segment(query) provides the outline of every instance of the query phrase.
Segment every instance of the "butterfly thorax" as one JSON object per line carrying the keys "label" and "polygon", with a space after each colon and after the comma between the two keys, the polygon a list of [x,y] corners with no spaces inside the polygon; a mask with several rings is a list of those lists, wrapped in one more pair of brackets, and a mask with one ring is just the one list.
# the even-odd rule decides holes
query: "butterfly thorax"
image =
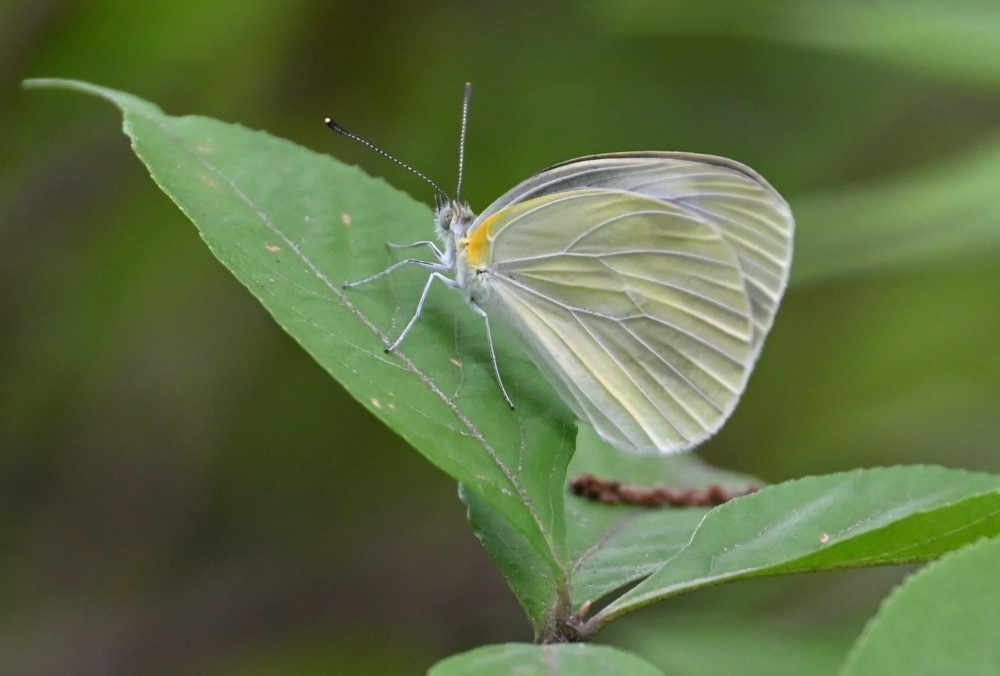
{"label": "butterfly thorax", "polygon": [[442,262],[450,268],[454,269],[457,258],[461,256],[467,232],[475,220],[475,215],[467,203],[456,200],[450,200],[439,205],[435,211],[435,234],[444,246]]}
{"label": "butterfly thorax", "polygon": [[436,234],[444,246],[442,262],[449,266],[455,273],[455,280],[470,301],[476,302],[488,293],[481,275],[486,271],[474,235],[470,230],[476,221],[476,216],[467,203],[456,200],[450,200],[437,208],[435,212],[435,222]]}

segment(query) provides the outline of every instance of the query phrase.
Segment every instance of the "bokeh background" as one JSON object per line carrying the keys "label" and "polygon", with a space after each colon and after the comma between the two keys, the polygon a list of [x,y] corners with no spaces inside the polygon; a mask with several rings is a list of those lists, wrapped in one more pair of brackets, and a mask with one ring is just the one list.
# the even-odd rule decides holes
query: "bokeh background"
{"label": "bokeh background", "polygon": [[[478,210],[536,169],[583,154],[640,149],[683,150],[731,156],[758,169],[788,198],[798,216],[797,257],[790,289],[744,400],[725,430],[702,449],[710,461],[773,481],[879,464],[926,462],[996,472],[1000,381],[1000,248],[1000,10],[995,2],[658,2],[639,0],[420,2],[27,0],[0,3],[0,605],[0,673],[418,673],[448,654],[492,642],[530,639],[529,625],[465,522],[455,485],[369,416],[293,343],[210,254],[186,219],[153,184],[121,135],[119,114],[105,103],[65,92],[20,90],[23,77],[74,77],[135,93],[174,114],[198,113],[268,131],[366,168],[420,199],[433,199],[428,186],[322,126],[326,114],[392,151],[447,186],[454,183],[461,86],[474,82],[464,194]],[[903,571],[885,570],[746,583],[695,594],[627,618],[601,636],[684,673],[708,673],[728,663],[794,674],[799,659],[835,664]],[[415,239],[429,232],[430,223],[413,223]]]}

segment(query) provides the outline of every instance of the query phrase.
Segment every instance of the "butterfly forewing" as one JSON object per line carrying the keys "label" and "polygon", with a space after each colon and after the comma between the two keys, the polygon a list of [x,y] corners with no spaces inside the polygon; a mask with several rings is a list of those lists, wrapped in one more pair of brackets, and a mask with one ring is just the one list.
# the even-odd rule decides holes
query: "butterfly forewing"
{"label": "butterfly forewing", "polygon": [[772,322],[788,278],[792,249],[793,219],[787,203],[760,175],[742,164],[720,157],[681,153],[646,152],[601,155],[583,158],[554,166],[535,175],[515,187],[483,212],[481,220],[514,204],[542,196],[580,188],[616,189],[640,194],[673,204],[691,217],[710,223],[737,254],[751,305],[754,326],[754,344],[758,352]]}
{"label": "butterfly forewing", "polygon": [[518,333],[535,361],[575,413],[613,445],[626,450],[668,453],[693,446],[716,430],[732,410],[745,385],[755,350],[750,300],[738,255],[715,226],[681,205],[622,190],[582,189],[558,191],[517,202],[478,222],[488,229],[487,283],[492,293],[481,302]]}

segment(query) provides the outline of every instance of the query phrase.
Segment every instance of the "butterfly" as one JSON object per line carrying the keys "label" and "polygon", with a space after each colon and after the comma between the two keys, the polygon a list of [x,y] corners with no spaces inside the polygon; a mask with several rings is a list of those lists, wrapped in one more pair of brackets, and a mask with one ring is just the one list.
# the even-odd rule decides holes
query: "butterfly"
{"label": "butterfly", "polygon": [[[623,152],[582,157],[544,169],[514,187],[477,215],[459,197],[449,198],[433,181],[328,119],[329,127],[365,144],[424,178],[444,196],[434,213],[437,242],[426,240],[394,248],[427,247],[435,260],[405,259],[346,288],[369,283],[405,266],[418,265],[430,271],[413,315],[389,350],[395,350],[419,318],[434,280],[460,291],[485,324],[494,374],[507,403],[514,407],[504,387],[493,346],[490,321],[499,321],[519,339],[527,354],[574,414],[611,445],[628,452],[669,454],[694,447],[716,432],[735,409],[772,324],[790,272],[794,221],[789,205],[767,181],[749,167],[723,157],[677,152]],[[461,178],[470,85],[465,85],[459,174]]]}

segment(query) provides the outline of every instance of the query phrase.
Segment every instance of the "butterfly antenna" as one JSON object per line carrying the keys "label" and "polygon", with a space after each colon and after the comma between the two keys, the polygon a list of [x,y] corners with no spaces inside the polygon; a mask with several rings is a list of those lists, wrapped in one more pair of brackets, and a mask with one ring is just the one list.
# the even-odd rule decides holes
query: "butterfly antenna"
{"label": "butterfly antenna", "polygon": [[446,200],[450,200],[448,194],[426,175],[398,159],[374,144],[346,130],[328,116],[324,121],[327,126],[338,133],[365,146],[417,176],[423,180],[436,190],[438,194]]}
{"label": "butterfly antenna", "polygon": [[464,172],[464,160],[466,137],[468,112],[471,96],[471,83],[466,82],[462,110],[460,140],[458,174],[458,181],[456,191],[456,200],[460,199],[462,183]]}

